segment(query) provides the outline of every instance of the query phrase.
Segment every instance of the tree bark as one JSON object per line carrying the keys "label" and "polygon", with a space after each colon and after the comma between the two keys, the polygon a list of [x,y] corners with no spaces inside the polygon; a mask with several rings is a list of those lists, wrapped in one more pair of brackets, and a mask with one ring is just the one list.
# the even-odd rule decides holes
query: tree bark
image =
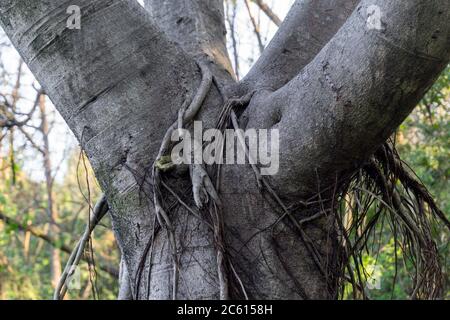
{"label": "tree bark", "polygon": [[234,75],[226,44],[226,30],[224,16],[224,8],[222,0],[183,0],[175,1],[153,0],[145,0],[145,7],[160,29],[164,31],[169,38],[180,45],[186,52],[198,59],[206,58],[215,63],[211,66],[218,68],[213,72],[224,81],[229,81],[230,75]]}
{"label": "tree bark", "polygon": [[[289,207],[297,205],[295,219],[302,227],[302,235],[292,225],[292,220],[274,224],[281,217],[278,208],[271,206],[256,185],[253,170],[243,166],[224,166],[220,184],[227,253],[249,297],[285,299],[336,298],[338,285],[329,278],[337,264],[335,227],[330,217],[310,218],[324,210],[316,204],[298,206],[299,200],[309,199],[355,168],[386,139],[406,116],[449,60],[449,1],[402,0],[398,1],[363,0],[347,21],[356,1],[297,1],[269,47],[241,84],[235,84],[225,48],[223,8],[220,1],[183,1],[179,8],[174,1],[147,0],[149,15],[134,1],[104,0],[93,1],[82,0],[37,2],[30,0],[0,0],[1,25],[60,112],[86,151],[111,208],[113,227],[122,253],[120,298],[147,299],[172,299],[172,260],[166,233],[157,231],[151,250],[152,254],[145,254],[156,226],[148,175],[165,131],[177,118],[177,113],[186,98],[197,90],[202,76],[196,63],[208,62],[216,82],[206,100],[198,117],[205,129],[213,127],[224,102],[220,92],[226,95],[256,91],[241,119],[241,125],[254,128],[279,128],[281,137],[280,173],[270,179],[274,189]],[[219,298],[219,279],[213,235],[205,222],[179,206],[171,213],[180,264],[179,288],[176,298]],[[181,173],[168,182],[189,204],[193,203],[189,175]],[[83,13],[81,30],[65,29],[66,7],[79,4]],[[383,14],[381,31],[367,28],[368,7],[377,5]],[[241,297],[237,291],[231,297]]]}
{"label": "tree bark", "polygon": [[[384,141],[388,138],[412,110],[450,60],[450,45],[449,2],[435,1],[420,2],[410,1],[383,2],[366,0],[361,2],[345,24],[335,36],[301,72],[285,86],[276,91],[263,93],[247,111],[252,115],[248,127],[276,127],[280,129],[281,151],[280,166],[284,169],[275,178],[285,193],[296,195],[307,194],[317,189],[317,169],[322,184],[327,185],[341,175],[357,167]],[[380,30],[368,28],[372,6],[377,6],[382,14]]]}

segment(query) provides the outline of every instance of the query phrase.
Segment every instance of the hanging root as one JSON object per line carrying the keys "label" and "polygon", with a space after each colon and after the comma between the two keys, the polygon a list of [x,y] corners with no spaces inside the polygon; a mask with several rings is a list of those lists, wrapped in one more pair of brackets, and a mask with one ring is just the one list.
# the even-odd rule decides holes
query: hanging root
{"label": "hanging root", "polygon": [[[172,134],[176,129],[180,130],[191,123],[199,111],[212,85],[212,75],[208,67],[202,63],[198,63],[202,73],[202,80],[195,96],[191,102],[186,101],[179,111],[177,120],[171,125],[164,136],[160,149],[152,168],[153,194],[153,200],[157,221],[162,228],[166,230],[172,253],[173,269],[172,298],[176,299],[178,290],[179,264],[177,250],[177,246],[175,234],[175,230],[172,224],[161,193],[162,179],[161,174],[169,169],[173,167],[169,154],[171,146],[171,138]],[[218,198],[217,193],[213,192],[212,188],[212,184],[206,172],[199,166],[195,166],[191,168],[191,172],[195,201],[200,209],[203,205],[202,195],[210,195],[214,198]],[[153,247],[154,236],[151,237],[151,247]]]}
{"label": "hanging root", "polygon": [[[103,194],[93,209],[93,213],[90,217],[84,233],[83,235],[72,252],[67,262],[58,284],[55,290],[53,300],[62,300],[67,292],[70,280],[70,278],[74,273],[85,253],[85,249],[91,236],[92,232],[109,210],[105,195]],[[90,261],[92,257],[87,257],[87,261]]]}
{"label": "hanging root", "polygon": [[[262,191],[268,194],[271,202],[276,206],[281,215],[271,227],[286,219],[298,234],[318,269],[326,279],[330,297],[344,296],[346,282],[351,284],[354,298],[369,298],[366,288],[369,280],[373,275],[367,269],[363,262],[365,253],[376,258],[380,251],[380,246],[374,247],[375,240],[381,241],[382,236],[386,236],[386,219],[394,240],[395,274],[392,293],[396,286],[398,251],[401,253],[405,267],[412,280],[411,299],[433,299],[442,297],[444,282],[438,250],[433,238],[434,227],[438,218],[450,231],[450,224],[445,215],[438,207],[425,187],[403,164],[392,143],[385,143],[375,154],[358,172],[347,179],[338,183],[334,187],[330,208],[326,209],[330,202],[321,198],[321,191],[306,202],[302,202],[302,206],[306,207],[318,201],[320,209],[318,213],[299,221],[294,217],[292,208],[285,205],[255,164],[252,166],[258,185]],[[303,229],[302,224],[329,215],[331,211],[335,220],[335,226],[338,230],[338,242],[336,255],[338,262],[336,266],[330,268],[328,264],[329,257],[324,257]],[[235,130],[239,129],[237,118],[231,107],[229,117]],[[239,142],[246,152],[247,157],[250,157],[244,138],[238,136]]]}
{"label": "hanging root", "polygon": [[363,262],[364,255],[377,256],[381,249],[373,245],[388,235],[388,239],[393,238],[394,244],[395,274],[391,292],[395,290],[399,253],[404,263],[405,271],[409,273],[412,283],[412,288],[410,294],[411,299],[434,299],[442,297],[444,281],[438,250],[433,238],[438,218],[450,231],[450,225],[444,214],[437,206],[429,192],[403,163],[400,159],[392,143],[385,143],[375,154],[370,161],[348,180],[341,193],[337,195],[339,204],[336,216],[336,224],[339,230],[341,264],[333,277],[339,279],[342,297],[346,281],[351,284],[354,298],[369,298],[366,288],[367,279],[371,277]]}
{"label": "hanging root", "polygon": [[[438,250],[432,236],[438,218],[450,231],[450,224],[427,190],[402,162],[392,143],[386,143],[355,173],[330,187],[307,200],[289,206],[284,203],[256,165],[252,165],[258,186],[266,199],[280,215],[270,228],[281,222],[285,223],[295,231],[327,284],[330,298],[344,297],[350,285],[353,298],[371,298],[366,286],[371,276],[364,261],[367,256],[378,257],[382,240],[393,238],[395,275],[391,290],[395,289],[400,255],[412,282],[410,298],[431,299],[442,297],[444,280]],[[200,87],[191,102],[187,100],[180,109],[177,119],[167,131],[161,144],[159,153],[152,167],[153,200],[156,214],[155,227],[139,266],[134,291],[139,292],[141,274],[149,251],[151,260],[155,234],[161,228],[167,232],[173,259],[173,287],[172,297],[176,300],[179,265],[175,230],[170,218],[170,213],[175,206],[167,204],[162,192],[162,187],[174,198],[175,202],[195,217],[203,221],[212,232],[217,253],[218,276],[221,299],[229,299],[232,288],[235,297],[239,296],[249,299],[246,290],[227,252],[223,234],[224,228],[219,190],[221,166],[216,165],[211,175],[203,166],[195,164],[190,166],[193,199],[196,207],[192,207],[163,181],[164,173],[175,167],[169,155],[171,148],[170,138],[174,130],[181,129],[191,123],[200,109],[213,83],[212,76],[207,66],[199,64],[203,75]],[[215,127],[223,131],[230,125],[238,132],[238,140],[247,157],[251,156],[240,132],[235,109],[247,106],[255,92],[238,99],[227,99]],[[305,224],[323,218],[333,222],[328,237],[334,244],[331,257],[324,254],[303,228]],[[309,216],[298,219],[294,213],[305,208],[319,209]],[[309,299],[306,291],[302,289],[302,298]],[[201,212],[208,213],[209,221],[205,220]],[[149,294],[150,272],[149,273],[147,298]],[[215,175],[216,181],[213,185],[211,178]],[[326,194],[328,199],[322,199],[322,194]]]}
{"label": "hanging root", "polygon": [[202,166],[197,164],[190,165],[191,178],[193,189],[193,194],[196,205],[199,209],[203,208],[204,204],[208,203],[210,198],[215,203],[221,207],[221,202],[216,190],[206,170]]}
{"label": "hanging root", "polygon": [[[230,298],[229,288],[233,287],[247,299],[249,299],[242,282],[227,254],[223,235],[222,204],[218,193],[219,185],[219,174],[220,168],[216,168],[217,181],[215,186],[206,169],[200,164],[193,164],[189,166],[192,185],[193,198],[196,208],[191,207],[164,182],[163,177],[164,173],[171,170],[175,167],[169,154],[171,147],[170,139],[173,132],[178,129],[181,136],[183,127],[188,126],[194,119],[201,107],[213,82],[212,74],[206,65],[199,63],[202,74],[202,81],[192,102],[186,101],[179,110],[177,119],[169,128],[163,138],[158,155],[152,167],[153,200],[158,224],[157,230],[161,227],[166,230],[172,253],[173,269],[172,298],[176,300],[179,268],[175,231],[170,219],[170,210],[164,200],[161,188],[166,189],[177,201],[184,208],[195,217],[203,221],[213,233],[215,246],[217,251],[217,261],[220,299],[225,300]],[[219,117],[217,127],[224,130],[229,119],[232,108],[247,105],[253,93],[241,99],[232,99],[226,102]],[[150,260],[155,236],[154,232],[141,259],[136,278],[135,291],[139,297],[140,281],[145,260],[150,251]],[[209,222],[202,217],[201,210],[208,212]],[[194,148],[201,147],[199,142],[193,140]],[[234,276],[231,280],[229,274]]]}

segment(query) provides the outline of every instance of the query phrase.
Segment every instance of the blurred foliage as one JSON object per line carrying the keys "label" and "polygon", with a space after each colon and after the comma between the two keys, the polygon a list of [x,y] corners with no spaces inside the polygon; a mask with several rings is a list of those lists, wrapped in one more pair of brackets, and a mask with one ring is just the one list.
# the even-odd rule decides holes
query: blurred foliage
{"label": "blurred foliage", "polygon": [[[397,136],[397,148],[402,158],[415,172],[434,197],[438,205],[450,220],[450,128],[450,66],[447,67],[423,99],[415,110],[400,127]],[[436,234],[435,238],[443,259],[442,264],[445,268],[447,289],[446,298],[450,298],[450,278],[447,268],[450,254],[448,230],[436,227]],[[405,297],[405,290],[400,287],[394,296],[400,298]],[[386,277],[392,277],[393,272],[393,268],[386,270]],[[379,298],[389,298],[386,294],[380,293]],[[407,283],[407,279],[402,280]]]}
{"label": "blurred foliage", "polygon": [[[5,224],[0,219],[0,299],[48,299],[52,297],[53,292],[50,273],[51,245],[43,240],[19,229],[17,225]],[[68,160],[67,173],[61,182],[55,181],[55,200],[60,219],[55,222],[60,230],[57,241],[59,245],[66,245],[73,248],[81,235],[87,222],[88,205],[85,198],[89,184],[92,206],[99,195],[99,190],[91,169],[87,167],[89,180],[85,179],[85,167],[79,165],[79,151],[74,151]],[[24,172],[18,163],[16,170],[16,184],[12,184],[11,171],[8,167],[8,159],[4,157],[0,159],[0,197],[0,212],[17,221],[24,226],[30,225],[44,232],[48,231],[51,222],[46,209],[46,192],[43,183],[33,182]],[[96,262],[118,267],[118,252],[107,216],[93,234],[94,240],[93,244]],[[114,299],[117,294],[117,280],[110,275],[101,270],[96,266],[97,276],[96,285],[101,299]],[[68,293],[68,299],[88,299],[92,298],[91,284],[87,264],[82,262],[80,270],[80,289],[71,289]],[[68,257],[67,253],[60,251],[63,266]]]}
{"label": "blurred foliage", "polygon": [[[413,112],[400,127],[396,134],[396,147],[403,161],[412,169],[434,197],[438,205],[450,220],[450,187],[449,183],[450,167],[450,114],[449,110],[450,102],[450,66],[448,66]],[[402,261],[401,256],[401,250],[395,243],[392,233],[382,226],[377,226],[377,240],[371,245],[379,247],[377,256],[366,254],[363,262],[367,270],[360,270],[361,273],[367,272],[368,284],[366,290],[368,297],[372,299],[407,299],[412,290],[412,278],[410,261]],[[447,271],[448,261],[450,257],[449,238],[448,230],[436,223],[435,230],[435,237],[442,259],[442,264],[445,269],[447,291],[444,298],[450,299],[450,278]],[[346,289],[346,298],[352,299],[352,291],[349,285]],[[372,284],[370,280],[374,281],[376,285]]]}

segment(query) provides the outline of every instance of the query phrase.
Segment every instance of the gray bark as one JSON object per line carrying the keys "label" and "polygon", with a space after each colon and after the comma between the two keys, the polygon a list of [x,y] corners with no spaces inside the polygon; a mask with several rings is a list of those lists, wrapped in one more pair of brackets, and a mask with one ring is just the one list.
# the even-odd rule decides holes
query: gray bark
{"label": "gray bark", "polygon": [[[7,34],[72,130],[86,151],[100,183],[108,198],[112,213],[113,226],[130,274],[135,275],[139,259],[149,236],[152,222],[148,197],[139,202],[139,186],[133,173],[135,169],[143,176],[153,160],[166,127],[171,124],[184,100],[187,91],[193,91],[200,81],[200,75],[194,61],[179,47],[171,43],[161,31],[152,24],[144,9],[132,1],[56,1],[37,2],[31,1],[0,1],[2,26]],[[69,5],[80,5],[83,14],[81,30],[70,30],[66,28],[66,10]]]}
{"label": "gray bark", "polygon": [[[361,2],[340,31],[300,73],[285,86],[274,92],[261,93],[261,97],[247,110],[252,116],[248,126],[253,127],[279,127],[282,142],[280,163],[283,170],[275,178],[285,193],[291,193],[295,196],[317,190],[317,169],[321,181],[327,185],[326,179],[332,179],[361,164],[373,150],[389,137],[411,111],[449,61],[450,57],[449,1],[403,1],[389,2],[372,0]],[[381,9],[381,30],[367,28],[370,9],[375,4]],[[301,178],[302,183],[289,183],[293,178]]]}
{"label": "gray bark", "polygon": [[[195,60],[208,61],[219,86],[227,93],[258,89],[241,121],[254,128],[279,128],[281,133],[281,172],[271,179],[274,187],[285,200],[308,198],[318,192],[317,175],[324,187],[359,164],[398,126],[449,60],[449,2],[438,0],[424,1],[416,0],[387,1],[364,0],[338,33],[329,41],[349,15],[356,1],[334,1],[335,9],[331,14],[325,1],[298,1],[270,46],[242,84],[234,84],[223,39],[223,9],[218,1],[208,1],[210,5],[198,7],[202,1],[184,2],[185,10],[176,9],[175,1],[148,0],[147,7],[152,13],[153,19],[133,1],[106,0],[90,1],[86,0],[68,1],[0,0],[0,21],[7,34],[85,149],[110,205],[114,230],[122,253],[121,298],[171,299],[171,259],[166,233],[158,232],[155,240],[152,259],[146,258],[137,297],[136,276],[153,228],[154,215],[147,184],[140,187],[157,153],[165,131],[173,123],[186,96],[196,91],[201,77]],[[263,233],[278,217],[278,212],[268,205],[256,186],[252,170],[243,166],[224,166],[220,191],[224,206],[225,234],[229,254],[251,298],[335,298],[336,290],[317,267],[306,246],[288,224],[279,224]],[[219,291],[215,250],[211,232],[204,223],[181,208],[171,214],[179,249],[180,271],[178,298],[218,298]],[[304,231],[333,269],[335,241],[332,226],[326,217],[304,225]],[[206,128],[213,126],[223,102],[216,88],[212,88],[199,115]],[[66,7],[80,4],[83,14],[81,31],[65,29]],[[383,13],[383,30],[367,30],[367,7],[372,4],[378,5]],[[191,187],[188,175],[182,173],[171,181],[181,193]],[[299,212],[299,219],[313,215],[319,207]]]}
{"label": "gray bark", "polygon": [[156,21],[159,28],[164,31],[170,39],[178,43],[185,51],[198,59],[202,59],[206,56],[209,60],[213,61],[218,70],[214,70],[217,76],[221,75],[224,80],[233,75],[233,70],[226,46],[226,29],[224,21],[224,8],[222,0],[180,0],[176,1],[154,0],[145,0],[145,7],[149,12],[154,21]]}

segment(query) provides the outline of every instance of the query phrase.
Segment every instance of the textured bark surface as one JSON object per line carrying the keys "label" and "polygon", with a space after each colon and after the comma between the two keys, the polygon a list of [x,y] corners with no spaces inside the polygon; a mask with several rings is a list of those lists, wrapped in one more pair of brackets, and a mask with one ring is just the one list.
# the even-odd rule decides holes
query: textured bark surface
{"label": "textured bark surface", "polygon": [[145,7],[160,29],[164,30],[168,37],[179,44],[188,53],[198,58],[206,57],[214,62],[216,76],[229,77],[233,72],[226,45],[226,29],[224,21],[224,8],[222,0],[182,0],[176,1],[154,0],[145,0]]}
{"label": "textured bark surface", "polygon": [[[359,165],[381,143],[386,140],[411,111],[448,62],[450,57],[449,1],[428,1],[424,3],[413,1],[399,1],[394,3],[379,1],[362,1],[342,28],[311,62],[285,86],[274,92],[267,91],[254,100],[254,104],[247,110],[250,116],[249,127],[274,127],[280,129],[281,141],[281,172],[274,177],[285,193],[294,194],[308,194],[316,190],[317,170],[321,181],[326,185],[338,175]],[[367,28],[367,23],[372,5],[377,5],[382,13],[380,30]],[[293,177],[301,179],[302,183],[298,183]]]}
{"label": "textured bark surface", "polygon": [[[279,128],[281,135],[280,173],[271,179],[274,188],[287,203],[308,198],[357,166],[400,124],[449,60],[450,46],[449,2],[440,0],[362,1],[347,21],[358,1],[297,1],[269,47],[241,84],[235,84],[225,44],[222,1],[168,1],[150,0],[145,4],[149,14],[134,1],[106,0],[72,0],[68,1],[0,0],[0,23],[7,34],[85,149],[110,205],[114,230],[122,253],[120,298],[147,299],[171,299],[172,270],[169,244],[165,232],[157,232],[151,258],[142,259],[154,226],[154,213],[146,177],[155,158],[165,131],[173,122],[186,97],[196,92],[202,76],[196,62],[207,61],[216,81],[205,102],[198,118],[203,121],[204,128],[213,127],[224,102],[216,85],[226,94],[256,90],[250,105],[241,118],[241,126],[252,128]],[[277,210],[267,204],[257,187],[252,170],[245,166],[225,166],[222,174],[221,191],[227,250],[251,298],[335,298],[336,290],[317,266],[296,232],[285,222],[269,228],[279,217]],[[180,270],[178,298],[219,298],[216,255],[212,234],[204,222],[179,207],[171,215],[179,248]],[[323,218],[304,225],[304,231],[333,269],[334,250],[333,225]],[[192,203],[191,184],[188,172],[174,173],[170,182],[188,203]],[[66,10],[69,5],[80,5],[83,14],[81,31],[66,29]],[[366,28],[370,5],[378,5],[382,14],[382,30]],[[298,218],[313,216],[319,207],[298,212]],[[139,284],[137,275],[143,270]]]}

